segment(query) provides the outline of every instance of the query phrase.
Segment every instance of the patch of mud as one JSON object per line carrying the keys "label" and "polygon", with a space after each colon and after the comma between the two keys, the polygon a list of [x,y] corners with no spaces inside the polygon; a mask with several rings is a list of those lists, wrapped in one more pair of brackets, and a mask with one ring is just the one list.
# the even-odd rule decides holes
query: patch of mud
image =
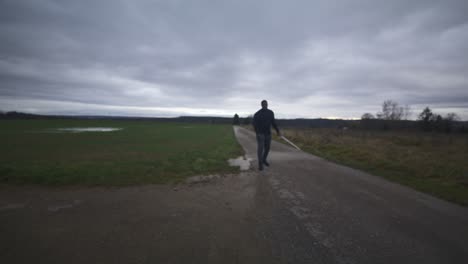
{"label": "patch of mud", "polygon": [[300,219],[304,219],[309,217],[310,215],[310,210],[308,208],[297,206],[293,206],[290,210],[294,215]]}
{"label": "patch of mud", "polygon": [[200,176],[196,176],[190,177],[185,181],[188,185],[189,184],[206,183],[211,181],[215,179],[219,179],[221,177],[218,175],[202,175]]}
{"label": "patch of mud", "polygon": [[20,209],[25,207],[25,204],[21,203],[10,203],[3,206],[0,206],[0,211],[10,210],[15,209]]}
{"label": "patch of mud", "polygon": [[241,171],[244,171],[249,170],[250,166],[250,164],[252,160],[251,158],[247,158],[244,156],[240,156],[240,157],[233,159],[229,159],[228,162],[230,166],[239,166]]}
{"label": "patch of mud", "polygon": [[286,189],[280,189],[278,192],[280,198],[285,199],[294,199],[295,197],[291,192]]}
{"label": "patch of mud", "polygon": [[64,209],[68,209],[72,208],[77,205],[81,204],[82,201],[80,200],[74,200],[73,203],[69,204],[65,204],[54,206],[48,206],[47,210],[50,212],[56,212]]}
{"label": "patch of mud", "polygon": [[305,199],[305,197],[304,193],[297,191],[293,192],[297,195],[296,196],[303,200]]}
{"label": "patch of mud", "polygon": [[310,235],[311,235],[321,244],[325,247],[331,249],[333,246],[333,239],[327,235],[327,233],[322,230],[322,228],[321,224],[316,222],[312,223],[311,222],[307,222],[306,224],[305,222],[305,226]]}
{"label": "patch of mud", "polygon": [[59,128],[54,131],[63,132],[79,133],[86,132],[111,132],[115,131],[122,130],[122,128],[104,127],[78,127],[74,128]]}
{"label": "patch of mud", "polygon": [[273,188],[277,189],[280,184],[280,183],[277,179],[273,178],[270,178],[268,179]]}

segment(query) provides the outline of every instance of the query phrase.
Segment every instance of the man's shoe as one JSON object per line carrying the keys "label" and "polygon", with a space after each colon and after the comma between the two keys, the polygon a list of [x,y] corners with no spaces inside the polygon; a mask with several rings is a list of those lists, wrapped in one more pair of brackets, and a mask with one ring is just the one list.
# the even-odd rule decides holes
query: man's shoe
{"label": "man's shoe", "polygon": [[266,160],[262,162],[264,163],[263,164],[267,166],[268,168],[270,165]]}
{"label": "man's shoe", "polygon": [[263,165],[261,164],[259,164],[259,169],[258,167],[259,171],[261,171],[263,170]]}

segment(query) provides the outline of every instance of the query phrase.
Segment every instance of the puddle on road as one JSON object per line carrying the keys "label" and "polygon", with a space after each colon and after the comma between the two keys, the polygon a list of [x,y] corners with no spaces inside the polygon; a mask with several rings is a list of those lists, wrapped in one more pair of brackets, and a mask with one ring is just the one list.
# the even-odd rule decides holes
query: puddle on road
{"label": "puddle on road", "polygon": [[111,132],[115,131],[122,130],[122,128],[104,127],[76,127],[74,128],[60,128],[56,129],[56,131],[61,132],[70,132],[74,133],[89,132]]}
{"label": "puddle on road", "polygon": [[240,156],[240,157],[233,159],[229,159],[228,162],[230,166],[239,166],[242,171],[248,170],[250,167],[250,163],[252,159],[244,157],[245,156]]}

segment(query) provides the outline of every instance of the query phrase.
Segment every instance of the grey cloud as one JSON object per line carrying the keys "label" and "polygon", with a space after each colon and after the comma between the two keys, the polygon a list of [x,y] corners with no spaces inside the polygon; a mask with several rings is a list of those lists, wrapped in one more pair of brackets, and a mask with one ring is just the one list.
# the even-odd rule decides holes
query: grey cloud
{"label": "grey cloud", "polygon": [[[129,113],[148,114],[164,115],[164,109],[178,108],[203,110],[207,114],[238,112],[247,114],[256,110],[260,99],[269,99],[278,116],[299,117],[335,116],[348,118],[359,117],[364,111],[378,111],[381,101],[389,99],[419,107],[427,104],[444,109],[456,109],[463,114],[468,108],[467,76],[468,5],[466,1],[258,1],[103,1],[3,0],[0,4],[0,99],[21,100],[34,105],[34,100],[41,100],[34,109],[45,112],[45,102],[62,102],[47,108],[47,112],[81,112],[79,106],[86,104],[94,105],[93,110],[121,113],[127,109]],[[150,107],[159,107],[163,110],[153,111]]]}

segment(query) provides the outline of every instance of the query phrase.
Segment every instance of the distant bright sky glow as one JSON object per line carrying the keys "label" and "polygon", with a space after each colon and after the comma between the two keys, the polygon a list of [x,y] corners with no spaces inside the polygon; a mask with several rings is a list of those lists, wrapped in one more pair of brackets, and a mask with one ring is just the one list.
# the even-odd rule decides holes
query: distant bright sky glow
{"label": "distant bright sky glow", "polygon": [[1,0],[0,8],[0,111],[14,110],[42,114],[148,116],[170,117],[183,115],[212,116],[248,116],[260,108],[260,100],[266,99],[278,118],[358,118],[365,112],[376,113],[384,100],[390,99],[411,107],[414,118],[426,105],[442,115],[453,111],[468,121],[468,0],[413,0],[294,1],[266,0],[258,1],[196,0],[192,1],[172,0],[163,1],[137,0],[76,1],[58,0]]}

